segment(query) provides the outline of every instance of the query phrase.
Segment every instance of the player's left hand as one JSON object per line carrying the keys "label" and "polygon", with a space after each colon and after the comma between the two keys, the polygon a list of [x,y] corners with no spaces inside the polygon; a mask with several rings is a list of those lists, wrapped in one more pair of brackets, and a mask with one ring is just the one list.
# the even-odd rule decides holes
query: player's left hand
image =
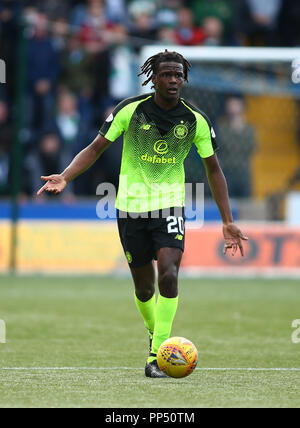
{"label": "player's left hand", "polygon": [[229,223],[227,224],[223,224],[223,233],[225,241],[224,247],[223,254],[226,254],[229,249],[232,249],[232,257],[236,254],[238,247],[242,256],[244,256],[244,251],[242,241],[244,240],[248,240],[248,239],[234,223]]}

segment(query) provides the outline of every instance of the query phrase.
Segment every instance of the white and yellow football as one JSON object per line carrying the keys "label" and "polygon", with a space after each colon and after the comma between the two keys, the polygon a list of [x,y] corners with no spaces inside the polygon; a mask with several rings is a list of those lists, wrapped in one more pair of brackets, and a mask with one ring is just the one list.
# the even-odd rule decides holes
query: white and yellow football
{"label": "white and yellow football", "polygon": [[171,337],[162,343],[158,351],[157,356],[157,362],[160,369],[168,376],[175,378],[180,378],[185,377],[191,374],[195,368],[197,364],[198,357],[198,353],[197,349],[193,343],[187,339],[180,337]]}

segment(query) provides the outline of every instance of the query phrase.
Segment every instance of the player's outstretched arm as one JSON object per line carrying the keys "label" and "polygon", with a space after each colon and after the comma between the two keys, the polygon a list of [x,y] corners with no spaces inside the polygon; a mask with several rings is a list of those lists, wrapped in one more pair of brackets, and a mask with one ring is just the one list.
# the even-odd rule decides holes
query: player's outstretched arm
{"label": "player's outstretched arm", "polygon": [[94,140],[91,144],[78,153],[67,168],[63,172],[59,174],[55,174],[48,176],[42,176],[41,179],[47,182],[38,190],[37,195],[41,195],[45,191],[50,192],[48,193],[58,194],[62,192],[70,181],[71,181],[91,167],[104,151],[104,150],[112,143],[99,134]]}
{"label": "player's outstretched arm", "polygon": [[219,209],[223,222],[223,234],[225,242],[223,251],[225,255],[229,249],[232,249],[232,255],[234,256],[239,248],[241,255],[244,256],[244,251],[242,241],[248,239],[234,223],[231,210],[226,180],[218,161],[217,156],[215,155],[203,159],[209,184],[214,198]]}

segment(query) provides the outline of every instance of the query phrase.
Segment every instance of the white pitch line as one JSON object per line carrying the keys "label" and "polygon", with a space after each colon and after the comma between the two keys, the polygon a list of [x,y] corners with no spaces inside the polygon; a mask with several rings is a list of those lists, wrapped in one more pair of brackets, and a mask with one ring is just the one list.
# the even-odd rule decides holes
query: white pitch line
{"label": "white pitch line", "polygon": [[300,368],[196,368],[196,370],[209,371],[300,371]]}
{"label": "white pitch line", "polygon": [[[0,371],[93,371],[116,370],[143,370],[143,367],[83,367],[0,367]],[[204,368],[199,367],[195,369],[198,371],[300,371],[300,368]]]}

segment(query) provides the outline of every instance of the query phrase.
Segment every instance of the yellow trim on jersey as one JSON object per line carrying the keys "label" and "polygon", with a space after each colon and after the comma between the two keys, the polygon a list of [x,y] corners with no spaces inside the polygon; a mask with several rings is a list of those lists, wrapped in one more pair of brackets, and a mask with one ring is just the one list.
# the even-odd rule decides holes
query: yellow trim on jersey
{"label": "yellow trim on jersey", "polygon": [[189,107],[181,98],[181,102],[195,115],[197,125],[196,126],[195,140],[194,143],[201,158],[206,158],[212,156],[214,153],[211,137],[211,131],[208,123],[204,117],[198,112]]}

